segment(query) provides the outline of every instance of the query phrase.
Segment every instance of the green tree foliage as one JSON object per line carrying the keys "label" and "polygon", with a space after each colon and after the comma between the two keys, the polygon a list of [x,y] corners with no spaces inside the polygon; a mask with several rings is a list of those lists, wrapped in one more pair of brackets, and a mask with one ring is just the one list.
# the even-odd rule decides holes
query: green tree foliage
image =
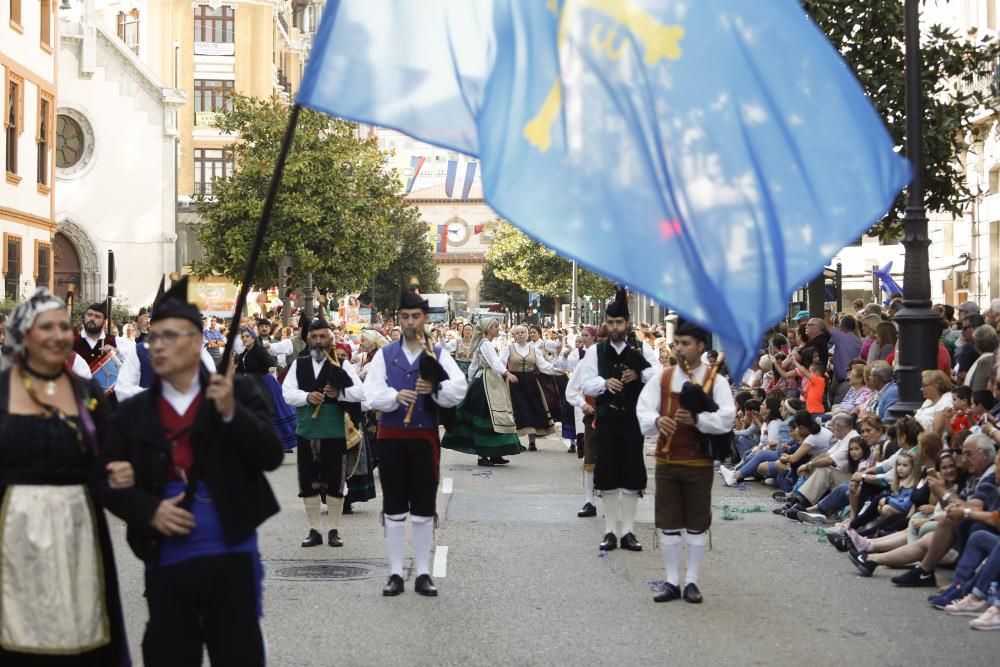
{"label": "green tree foliage", "polygon": [[[395,253],[396,223],[409,222],[414,213],[407,210],[396,175],[387,168],[387,154],[380,150],[375,139],[358,138],[356,125],[305,109],[300,112],[297,128],[254,282],[262,285],[277,284],[279,262],[286,253],[291,256],[294,275],[301,285],[307,272],[313,272],[315,285],[340,293],[367,289],[372,273],[390,266]],[[205,221],[198,235],[207,257],[192,267],[196,275],[221,274],[235,281],[242,280],[253,236],[259,220],[289,116],[289,108],[276,98],[268,100],[232,95],[232,110],[219,115],[218,129],[239,138],[233,145],[236,168],[230,177],[214,181],[212,197],[199,200],[198,209]]]}
{"label": "green tree foliage", "polygon": [[501,278],[497,274],[497,269],[491,261],[487,260],[482,269],[482,279],[480,285],[480,300],[486,302],[495,302],[512,312],[524,312],[528,305],[528,292],[515,282]]}
{"label": "green tree foliage", "polygon": [[[983,105],[993,102],[991,91],[975,84],[991,77],[1000,54],[995,40],[976,41],[963,38],[953,30],[937,25],[925,26],[922,41],[922,92],[924,111],[924,146],[926,205],[928,209],[959,215],[972,196],[965,182],[960,160],[964,157],[973,118]],[[885,122],[892,137],[901,147],[905,139],[905,57],[904,3],[900,0],[876,3],[869,0],[799,0],[803,6],[847,61]],[[892,238],[900,235],[900,216],[905,207],[905,195],[901,195],[888,215],[872,229],[871,234]]]}
{"label": "green tree foliage", "polygon": [[[486,256],[487,261],[496,277],[516,284],[528,292],[537,292],[545,296],[564,298],[571,293],[571,261],[559,255],[529,237],[512,225],[500,221],[494,229],[492,242]],[[606,298],[614,294],[614,282],[584,269],[578,271],[578,292],[580,296],[588,295],[598,298]]]}
{"label": "green tree foliage", "polygon": [[[398,210],[398,215],[392,219],[391,226],[393,230],[392,249],[393,258],[390,264],[376,273],[374,279],[376,308],[381,312],[393,312],[397,309],[402,288],[414,277],[418,280],[421,292],[426,294],[439,292],[438,271],[428,239],[428,226],[420,217],[416,207],[407,207]],[[359,298],[366,303],[370,301],[370,285]],[[399,254],[395,254],[398,246]]]}

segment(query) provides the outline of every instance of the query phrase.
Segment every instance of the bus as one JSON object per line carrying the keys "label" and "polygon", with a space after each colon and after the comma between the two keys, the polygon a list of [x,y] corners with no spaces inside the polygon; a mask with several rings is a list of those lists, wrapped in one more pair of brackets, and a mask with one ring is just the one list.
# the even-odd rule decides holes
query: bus
{"label": "bus", "polygon": [[454,301],[452,297],[446,293],[440,293],[438,294],[426,294],[422,295],[428,302],[429,307],[428,318],[428,323],[432,325],[438,324],[442,324],[447,327],[456,316]]}

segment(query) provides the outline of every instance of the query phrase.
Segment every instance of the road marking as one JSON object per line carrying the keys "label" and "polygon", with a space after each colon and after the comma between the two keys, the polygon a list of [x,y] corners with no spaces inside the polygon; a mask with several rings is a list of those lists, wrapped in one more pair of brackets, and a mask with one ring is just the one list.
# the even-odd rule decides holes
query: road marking
{"label": "road marking", "polygon": [[451,494],[453,491],[453,478],[443,478],[442,494]]}
{"label": "road marking", "polygon": [[433,577],[438,578],[445,578],[447,573],[447,564],[448,546],[436,546],[433,568]]}

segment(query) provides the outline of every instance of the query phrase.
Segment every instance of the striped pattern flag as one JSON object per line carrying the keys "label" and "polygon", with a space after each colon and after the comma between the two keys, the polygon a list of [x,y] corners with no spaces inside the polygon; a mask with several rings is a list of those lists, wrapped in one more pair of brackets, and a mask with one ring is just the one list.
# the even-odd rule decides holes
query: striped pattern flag
{"label": "striped pattern flag", "polygon": [[[466,166],[466,171],[461,200],[468,200],[473,183],[478,163],[473,161],[469,161]],[[449,198],[451,195],[449,191]]]}
{"label": "striped pattern flag", "polygon": [[411,160],[410,167],[413,173],[408,179],[405,191],[407,194],[410,193],[425,161],[424,156],[411,156]]}
{"label": "striped pattern flag", "polygon": [[445,193],[448,198],[452,198],[458,167],[458,160],[448,160],[447,174],[445,184]]}

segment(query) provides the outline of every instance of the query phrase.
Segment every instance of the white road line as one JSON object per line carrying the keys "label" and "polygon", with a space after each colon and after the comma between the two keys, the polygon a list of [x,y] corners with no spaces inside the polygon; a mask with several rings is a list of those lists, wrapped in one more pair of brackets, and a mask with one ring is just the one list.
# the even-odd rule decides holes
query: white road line
{"label": "white road line", "polygon": [[436,546],[433,568],[433,578],[445,578],[447,575],[447,564],[448,546]]}
{"label": "white road line", "polygon": [[453,478],[443,478],[442,493],[444,494],[451,494],[453,491]]}

